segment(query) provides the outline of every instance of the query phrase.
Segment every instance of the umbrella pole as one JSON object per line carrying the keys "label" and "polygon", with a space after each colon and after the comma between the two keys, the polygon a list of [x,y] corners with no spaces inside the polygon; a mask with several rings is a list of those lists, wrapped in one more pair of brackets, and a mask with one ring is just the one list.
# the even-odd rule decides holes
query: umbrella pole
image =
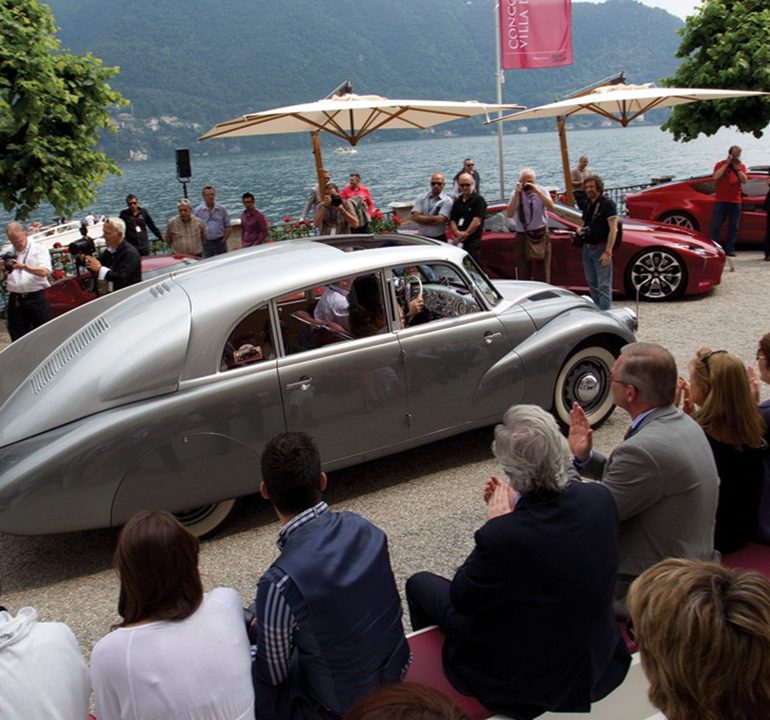
{"label": "umbrella pole", "polygon": [[566,133],[565,120],[564,116],[557,116],[557,123],[561,152],[562,161],[565,184],[567,204],[574,206],[575,202],[574,198],[570,167],[567,144]]}
{"label": "umbrella pole", "polygon": [[315,162],[319,192],[319,200],[323,198],[325,189],[325,184],[323,180],[323,163],[320,142],[319,131],[310,132]]}

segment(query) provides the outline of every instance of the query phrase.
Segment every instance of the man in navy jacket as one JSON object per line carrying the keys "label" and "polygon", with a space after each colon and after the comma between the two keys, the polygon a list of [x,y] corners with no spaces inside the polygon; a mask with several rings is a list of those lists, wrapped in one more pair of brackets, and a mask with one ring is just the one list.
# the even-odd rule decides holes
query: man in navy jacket
{"label": "man in navy jacket", "polygon": [[384,684],[401,680],[411,657],[402,624],[402,608],[390,563],[385,534],[358,514],[332,512],[320,497],[328,482],[321,469],[319,453],[312,439],[304,433],[283,433],[270,440],[263,453],[261,494],[272,503],[282,524],[277,541],[281,554],[256,585],[256,655],[253,668],[256,697],[256,716],[261,719],[300,720],[342,715],[368,692]]}
{"label": "man in navy jacket", "polygon": [[613,614],[613,590],[618,562],[618,520],[612,496],[602,485],[569,478],[569,449],[552,416],[534,405],[511,406],[496,429],[493,451],[509,480],[488,479],[483,496],[488,506],[487,522],[475,533],[475,547],[451,581],[429,573],[419,573],[408,580],[406,592],[414,630],[436,623],[446,632],[443,660],[446,676],[459,691],[475,696],[491,711],[515,718],[533,718],[548,710],[582,713],[623,681],[630,661]]}

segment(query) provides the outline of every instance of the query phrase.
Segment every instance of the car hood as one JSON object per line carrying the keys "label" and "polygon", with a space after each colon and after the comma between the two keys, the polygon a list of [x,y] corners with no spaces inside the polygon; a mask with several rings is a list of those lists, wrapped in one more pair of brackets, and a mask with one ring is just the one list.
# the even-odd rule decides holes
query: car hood
{"label": "car hood", "polygon": [[143,283],[96,300],[55,319],[13,343],[0,353],[0,447],[7,445],[104,410],[146,398],[175,391],[185,359],[190,330],[190,303],[186,292],[170,277],[156,282]]}
{"label": "car hood", "polygon": [[623,225],[624,231],[631,231],[654,237],[656,241],[670,243],[682,247],[698,247],[718,254],[719,250],[707,237],[698,231],[676,225],[651,221],[644,221],[631,218],[623,218]]}

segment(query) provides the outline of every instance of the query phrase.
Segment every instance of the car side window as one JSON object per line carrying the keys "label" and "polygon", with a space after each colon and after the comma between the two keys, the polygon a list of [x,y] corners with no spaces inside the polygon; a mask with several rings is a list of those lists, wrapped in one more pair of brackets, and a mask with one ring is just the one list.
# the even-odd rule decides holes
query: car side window
{"label": "car side window", "polygon": [[263,305],[252,311],[239,322],[227,338],[221,357],[220,370],[225,371],[269,360],[275,359],[277,353],[273,340],[268,305]]}
{"label": "car side window", "polygon": [[278,298],[276,302],[285,354],[289,355],[341,342],[349,341],[389,331],[385,306],[381,273],[370,273],[352,277],[342,278],[324,285]]}
{"label": "car side window", "polygon": [[768,191],[768,178],[763,178],[759,179],[755,178],[750,178],[743,184],[742,189],[743,194],[750,197],[764,197]]}
{"label": "car side window", "polygon": [[445,263],[427,263],[411,266],[396,267],[392,269],[393,281],[402,327],[410,327],[447,318],[456,317],[476,312],[481,310],[472,290],[457,269]]}

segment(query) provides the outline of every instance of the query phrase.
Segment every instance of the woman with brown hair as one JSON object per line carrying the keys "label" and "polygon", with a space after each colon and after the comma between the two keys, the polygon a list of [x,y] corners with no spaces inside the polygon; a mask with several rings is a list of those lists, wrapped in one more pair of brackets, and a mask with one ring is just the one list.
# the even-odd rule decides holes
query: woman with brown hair
{"label": "woman with brown hair", "polygon": [[412,682],[401,682],[385,685],[369,693],[346,713],[343,720],[470,720],[468,713],[462,709],[451,699],[438,690],[428,686]]}
{"label": "woman with brown hair", "polygon": [[137,720],[164,717],[192,720],[239,720],[253,717],[254,705],[250,651],[240,599],[234,590],[222,587],[204,595],[198,568],[199,542],[170,513],[155,511],[142,511],[130,519],[121,531],[114,557],[114,565],[120,577],[119,613],[124,620],[95,645],[92,655],[92,679],[97,717],[101,720],[116,720],[127,717]]}
{"label": "woman with brown hair", "polygon": [[683,400],[683,410],[691,414],[704,430],[713,452],[720,480],[718,508],[716,513],[715,548],[721,552],[732,552],[749,543],[755,536],[763,482],[766,425],[753,398],[746,369],[740,359],[725,350],[713,351],[705,347],[698,350],[690,365],[690,384],[680,378],[678,394]]}
{"label": "woman with brown hair", "polygon": [[628,596],[628,604],[643,667],[650,683],[649,699],[670,720],[755,720],[768,717],[770,705],[770,583],[762,574],[742,569],[729,569],[717,564],[679,559],[667,559],[646,570],[632,583]]}

